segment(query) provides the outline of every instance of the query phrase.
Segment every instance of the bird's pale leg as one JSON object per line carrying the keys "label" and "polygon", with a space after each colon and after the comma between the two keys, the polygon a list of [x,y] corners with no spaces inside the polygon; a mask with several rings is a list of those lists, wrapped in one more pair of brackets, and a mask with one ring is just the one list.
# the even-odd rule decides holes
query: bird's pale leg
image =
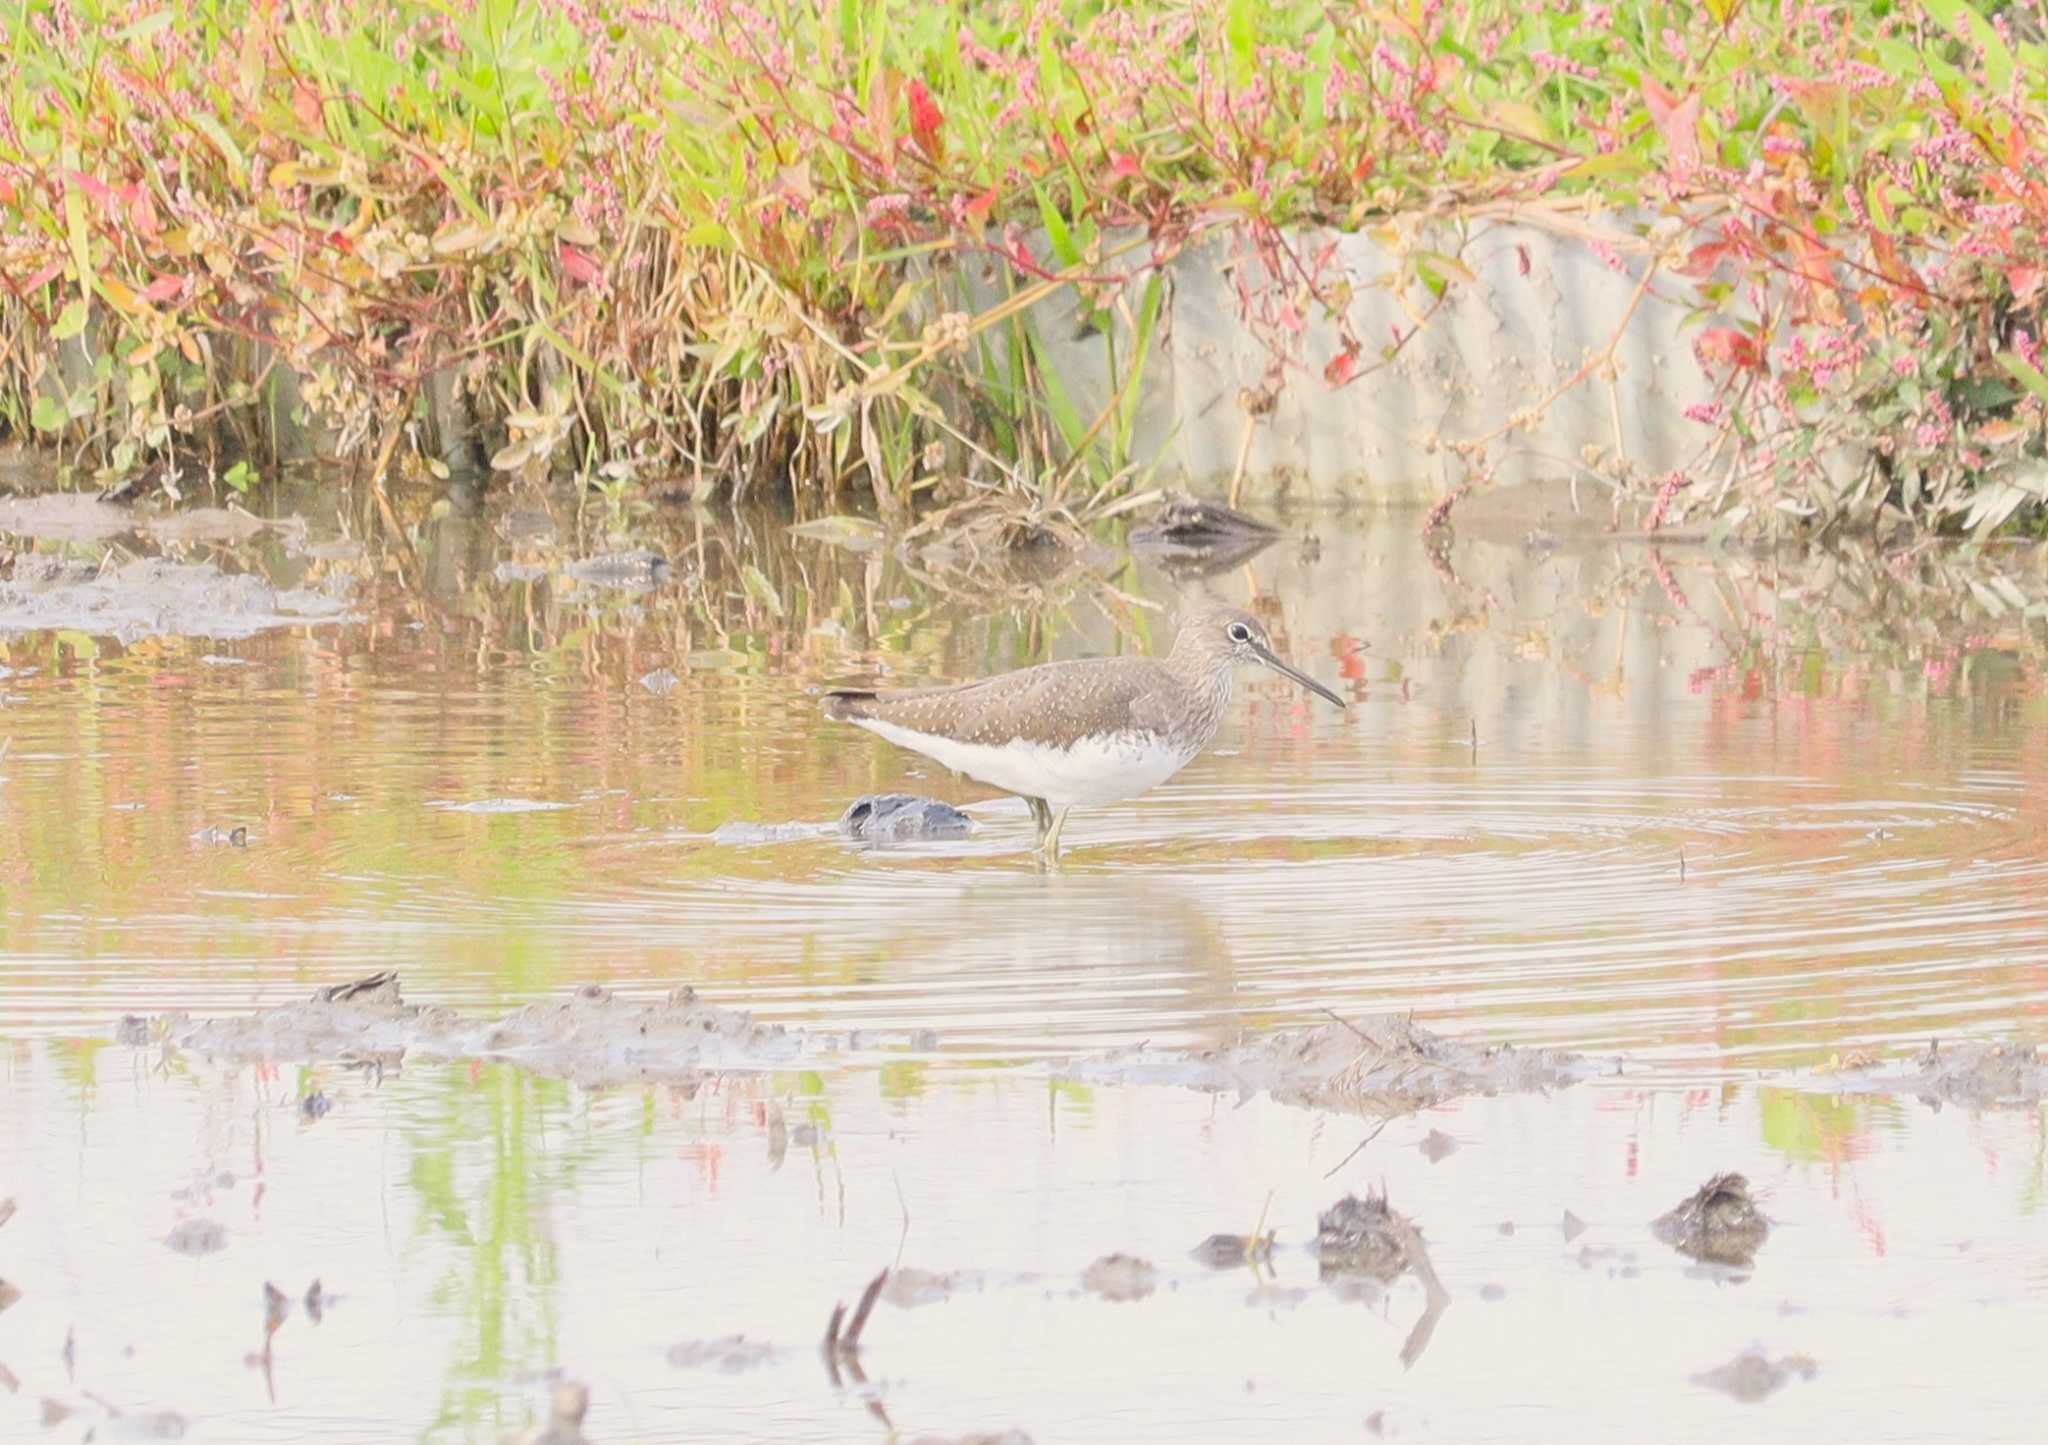
{"label": "bird's pale leg", "polygon": [[1036,827],[1037,839],[1036,846],[1042,850],[1048,833],[1053,827],[1052,813],[1046,801],[1040,798],[1026,795],[1024,799],[1031,812]]}
{"label": "bird's pale leg", "polygon": [[1050,828],[1041,841],[1040,849],[1049,860],[1057,861],[1059,846],[1059,838],[1065,822],[1072,809],[1070,805],[1058,810],[1051,823]]}

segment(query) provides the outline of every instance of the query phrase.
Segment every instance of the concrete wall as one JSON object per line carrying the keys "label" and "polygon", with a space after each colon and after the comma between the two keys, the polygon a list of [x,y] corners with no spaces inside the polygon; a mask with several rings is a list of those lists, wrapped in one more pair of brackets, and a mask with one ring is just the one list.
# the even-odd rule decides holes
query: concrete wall
{"label": "concrete wall", "polygon": [[[1466,476],[1467,463],[1433,442],[1480,438],[1518,411],[1535,408],[1621,329],[1649,256],[1647,246],[1621,252],[1614,266],[1585,241],[1524,223],[1481,221],[1459,230],[1445,223],[1413,244],[1459,257],[1473,279],[1453,278],[1444,302],[1389,365],[1340,388],[1326,384],[1323,368],[1342,348],[1336,321],[1312,313],[1292,348],[1271,412],[1255,423],[1245,462],[1247,498],[1297,497],[1391,505],[1429,504]],[[1240,396],[1261,390],[1275,355],[1241,318],[1238,273],[1254,292],[1271,279],[1243,236],[1214,235],[1171,260],[1165,325],[1144,376],[1133,450],[1139,457],[1164,454],[1160,478],[1212,495],[1227,487],[1236,469],[1249,417]],[[1493,478],[1504,483],[1565,478],[1595,455],[1652,476],[1693,460],[1710,433],[1681,412],[1715,393],[1680,327],[1690,286],[1677,278],[1658,278],[1629,318],[1610,377],[1595,375],[1544,410],[1533,428],[1492,445]],[[1377,362],[1395,327],[1409,332],[1434,299],[1418,280],[1397,294],[1398,254],[1370,235],[1304,230],[1289,237],[1298,254],[1310,258],[1334,243],[1334,266],[1354,287],[1347,320],[1364,345],[1359,370]],[[1100,335],[1077,335],[1077,295],[1069,288],[1033,309],[1032,320],[1082,413],[1092,416],[1111,395],[1108,345]],[[968,283],[975,305],[995,300],[994,287],[985,278]],[[1607,218],[1599,228],[1627,238],[1627,218]],[[1134,280],[1125,296],[1134,315],[1144,284]]]}

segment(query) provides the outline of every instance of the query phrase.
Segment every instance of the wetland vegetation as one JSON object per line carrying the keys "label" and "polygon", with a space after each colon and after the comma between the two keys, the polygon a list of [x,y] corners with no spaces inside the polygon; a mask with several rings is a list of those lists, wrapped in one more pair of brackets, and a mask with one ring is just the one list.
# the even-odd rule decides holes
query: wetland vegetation
{"label": "wetland vegetation", "polygon": [[[604,488],[788,494],[814,512],[855,490],[888,520],[960,506],[999,536],[1042,535],[1100,515],[1148,473],[1132,427],[1149,355],[1172,312],[1172,259],[1205,236],[1229,237],[1235,325],[1260,337],[1269,364],[1232,399],[1254,426],[1278,390],[1364,388],[1428,327],[1448,292],[1480,285],[1465,243],[1493,223],[1534,224],[1640,278],[1633,301],[1690,308],[1692,358],[1716,389],[1668,424],[1698,434],[1691,464],[1660,475],[1611,474],[1653,526],[1718,515],[1754,531],[1899,521],[1982,533],[2039,514],[2048,383],[2042,373],[2048,62],[2040,0],[1777,7],[1738,0],[1582,6],[1463,0],[1389,8],[1343,5],[720,3],[672,8],[390,0],[348,6],[23,0],[0,9],[14,72],[0,133],[0,426],[57,447],[75,476],[191,490],[245,489],[295,453],[344,456],[359,471],[563,473]],[[1446,504],[1482,485],[1533,415],[1454,442]],[[1108,380],[1084,411],[1046,331],[1054,299]],[[1358,289],[1389,289],[1407,313],[1386,336],[1356,331]],[[1375,278],[1348,271],[1334,239],[1358,232],[1389,258]],[[1568,386],[1614,378],[1615,348],[1592,339]]]}

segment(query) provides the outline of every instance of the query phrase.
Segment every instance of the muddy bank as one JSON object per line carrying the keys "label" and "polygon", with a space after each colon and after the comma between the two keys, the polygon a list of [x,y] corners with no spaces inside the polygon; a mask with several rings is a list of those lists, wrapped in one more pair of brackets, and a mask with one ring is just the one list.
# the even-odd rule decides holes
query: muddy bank
{"label": "muddy bank", "polygon": [[[687,986],[675,989],[659,1004],[635,1004],[594,983],[582,986],[562,1002],[529,1004],[499,1019],[468,1018],[447,1007],[405,1003],[397,975],[389,972],[317,991],[309,1000],[242,1016],[196,1020],[183,1013],[125,1017],[115,1030],[118,1041],[241,1061],[338,1062],[393,1069],[410,1060],[494,1059],[591,1087],[651,1080],[691,1082],[710,1072],[768,1069],[890,1041],[877,1034],[795,1031],[755,1021],[750,1014],[704,1002]],[[925,1047],[934,1043],[927,1034],[911,1041]]]}
{"label": "muddy bank", "polygon": [[2016,1040],[1943,1044],[1937,1039],[1910,1060],[1866,1062],[1854,1059],[1841,1067],[1798,1076],[1795,1086],[1810,1091],[1887,1094],[1915,1097],[1937,1109],[1946,1104],[1972,1110],[2036,1107],[2048,1096],[2048,1068],[2037,1045]]}
{"label": "muddy bank", "polygon": [[349,584],[348,573],[329,574],[338,592],[298,588],[281,590],[255,575],[226,573],[211,563],[182,563],[147,557],[110,570],[33,553],[16,559],[12,577],[0,583],[0,635],[46,630],[72,630],[129,643],[152,636],[194,636],[221,639],[242,639],[272,628],[354,620],[340,591]]}
{"label": "muddy bank", "polygon": [[[49,492],[36,495],[0,497],[0,533],[48,541],[97,542],[127,536],[143,536],[158,542],[238,542],[270,529],[302,531],[305,523],[297,518],[274,522],[239,509],[204,506],[178,507],[166,511],[118,505],[86,493]],[[36,472],[30,485],[38,484],[42,473]]]}
{"label": "muddy bank", "polygon": [[1186,1051],[1139,1046],[1077,1057],[1055,1066],[1055,1077],[1091,1084],[1168,1084],[1208,1091],[1266,1092],[1283,1103],[1371,1115],[1398,1115],[1432,1107],[1465,1095],[1548,1090],[1563,1087],[1612,1068],[1559,1050],[1471,1045],[1436,1035],[1404,1016],[1387,1015],[1268,1034],[1244,1040],[1228,1048]]}

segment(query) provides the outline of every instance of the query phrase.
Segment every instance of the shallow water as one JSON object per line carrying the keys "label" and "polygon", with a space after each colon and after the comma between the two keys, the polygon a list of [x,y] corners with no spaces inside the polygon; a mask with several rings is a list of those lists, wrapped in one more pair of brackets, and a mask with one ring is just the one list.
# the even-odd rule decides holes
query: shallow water
{"label": "shallow water", "polygon": [[[1298,515],[1276,547],[1209,579],[1178,578],[1116,545],[1065,569],[970,583],[941,556],[901,558],[789,538],[781,520],[417,500],[411,550],[387,546],[367,505],[247,539],[13,539],[84,561],[158,552],[346,596],[354,620],[220,641],[47,631],[0,637],[1,1139],[20,1213],[0,1234],[0,1275],[25,1293],[0,1319],[1,1420],[33,1421],[41,1396],[181,1412],[200,1439],[492,1439],[542,1411],[551,1368],[591,1383],[593,1439],[883,1438],[871,1402],[908,1435],[1020,1428],[1038,1439],[1358,1438],[1518,1439],[1569,1427],[1593,1439],[1696,1438],[1763,1421],[1772,1432],[2031,1439],[2036,1399],[2021,1341],[2040,1337],[2048,1138],[2039,1110],[1984,1114],[1784,1087],[1797,1069],[1976,1036],[2041,1041],[2048,991],[2048,635],[2037,559],[1844,552],[1765,560],[1593,540],[1534,515],[1425,551],[1413,519]],[[1073,816],[1060,871],[1036,868],[1020,804],[976,803],[974,837],[880,849],[816,834],[744,847],[713,840],[723,824],[828,823],[859,792],[904,788],[965,802],[988,794],[817,714],[816,689],[849,678],[958,678],[1042,658],[1155,648],[1171,631],[1154,610],[1193,593],[1257,605],[1294,658],[1355,700],[1345,714],[1248,677],[1215,751],[1149,797]],[[416,1065],[381,1082],[337,1067],[232,1067],[105,1043],[123,1013],[244,1011],[389,966],[414,999],[492,1010],[599,979],[652,998],[674,982],[791,1025],[933,1031],[934,1047],[813,1071],[595,1094],[496,1065]],[[1186,1091],[1053,1083],[1046,1060],[1115,1044],[1196,1045],[1328,1015],[1407,1010],[1441,1033],[1613,1055],[1622,1073],[1545,1098],[1478,1099],[1398,1121],[1346,1163],[1371,1122]],[[1338,1194],[1381,1183],[1422,1225],[1453,1301],[1412,1367],[1398,1357],[1424,1301],[1411,1279],[1366,1302],[1322,1285],[1299,1245]],[[1718,1168],[1747,1172],[1779,1226],[1746,1283],[1706,1277],[1644,1226]],[[900,1252],[904,1265],[977,1274],[946,1302],[880,1312],[867,1335],[868,1388],[830,1383],[815,1347],[829,1309]],[[1752,1406],[1690,1382],[1752,1343],[1819,1368]],[[1270,1289],[1186,1259],[1205,1234],[1250,1228],[1264,1208],[1282,1235]],[[314,1274],[346,1297],[317,1325],[295,1313],[260,1371],[263,1279],[297,1294]],[[1080,1270],[1114,1250],[1153,1260],[1159,1293],[1128,1305],[1078,1295]],[[673,1368],[669,1346],[743,1332],[778,1349],[759,1369]],[[676,561],[659,580],[570,576],[578,561],[639,546]],[[187,1215],[227,1226],[224,1251],[185,1259],[161,1241]],[[317,1084],[335,1111],[308,1123],[293,1102]],[[1415,1146],[1433,1129],[1462,1146],[1435,1165]]]}

